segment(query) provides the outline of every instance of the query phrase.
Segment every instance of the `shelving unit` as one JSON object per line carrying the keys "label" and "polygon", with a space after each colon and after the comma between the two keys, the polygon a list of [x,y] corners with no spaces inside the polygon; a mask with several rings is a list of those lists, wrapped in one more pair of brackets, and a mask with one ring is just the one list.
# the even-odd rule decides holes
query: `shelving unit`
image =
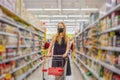
{"label": "shelving unit", "polygon": [[31,69],[25,73],[20,76],[17,80],[22,80],[23,79],[33,71],[38,67],[39,67],[39,64],[40,66],[42,62],[40,62]]}
{"label": "shelving unit", "polygon": [[[41,54],[43,41],[45,37],[44,36],[45,32],[44,31],[40,29],[40,27],[33,24],[22,17],[15,12],[11,10],[5,6],[1,3],[0,4],[0,9],[4,14],[5,16],[0,15],[0,46],[4,46],[5,50],[1,51],[2,55],[0,53],[1,58],[0,59],[0,80],[2,80],[6,78],[8,76],[5,74],[8,74],[13,78],[16,80],[22,80],[24,79],[36,69],[41,65],[43,61],[42,59],[43,55]],[[2,37],[2,41],[1,39]],[[8,30],[9,29],[11,30]],[[3,67],[4,66],[6,67]]]}
{"label": "shelving unit", "polygon": [[78,55],[76,57],[79,61],[79,62],[83,64],[85,68],[87,68],[91,73],[92,71],[92,73],[98,80],[102,80],[93,70],[86,65],[77,57]]}
{"label": "shelving unit", "polygon": [[[76,35],[76,44],[82,44],[82,46],[75,47],[77,48],[76,53],[79,55],[75,56],[78,61],[79,59],[80,64],[82,64],[88,71],[92,73],[93,76],[97,78],[97,80],[110,80],[114,79],[114,76],[120,76],[120,71],[119,58],[120,54],[119,41],[119,36],[120,26],[119,22],[115,22],[114,18],[115,19],[118,19],[115,21],[119,21],[119,18],[120,14],[116,13],[119,11],[120,11],[120,4],[118,4],[107,13],[105,15],[101,17],[93,23],[91,24],[87,27],[81,32]],[[84,70],[83,75],[84,76],[86,74]],[[95,72],[94,71],[94,70],[98,72],[97,73]],[[93,79],[92,79],[90,80],[95,80]],[[82,38],[81,36],[82,34]],[[76,65],[76,62],[75,63]]]}
{"label": "shelving unit", "polygon": [[20,21],[21,22],[22,22],[28,25],[32,26],[37,29],[44,33],[45,32],[39,29],[34,25],[27,21],[23,18],[11,10],[9,9],[1,3],[0,2],[0,6],[6,13],[7,14],[12,15],[13,18]]}
{"label": "shelving unit", "polygon": [[106,68],[107,68],[115,73],[119,74],[120,76],[120,69],[117,68],[113,66],[103,62],[95,59],[86,55],[82,54],[78,51],[75,52],[78,53],[83,56],[84,56],[89,59],[97,63],[98,63]]}

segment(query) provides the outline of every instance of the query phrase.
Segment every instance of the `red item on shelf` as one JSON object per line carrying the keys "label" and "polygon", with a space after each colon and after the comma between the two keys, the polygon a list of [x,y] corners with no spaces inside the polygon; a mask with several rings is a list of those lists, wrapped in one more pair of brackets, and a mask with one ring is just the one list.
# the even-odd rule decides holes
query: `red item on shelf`
{"label": "red item on shelf", "polygon": [[44,46],[44,49],[48,49],[50,45],[49,41],[48,43],[47,41]]}
{"label": "red item on shelf", "polygon": [[12,61],[10,62],[12,66],[13,65],[15,64],[15,61]]}
{"label": "red item on shelf", "polygon": [[113,79],[111,80],[120,80],[120,76],[115,74],[114,76],[113,74]]}
{"label": "red item on shelf", "polygon": [[3,64],[0,64],[0,75],[4,74],[3,73]]}

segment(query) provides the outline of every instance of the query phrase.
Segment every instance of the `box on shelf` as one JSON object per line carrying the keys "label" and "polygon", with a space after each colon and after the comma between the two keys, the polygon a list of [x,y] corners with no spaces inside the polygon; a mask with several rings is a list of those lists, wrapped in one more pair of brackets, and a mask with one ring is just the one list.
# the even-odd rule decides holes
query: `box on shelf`
{"label": "box on shelf", "polygon": [[16,3],[16,13],[19,15],[21,15],[21,8],[22,6],[21,7],[21,3],[22,5],[21,0],[17,0]]}
{"label": "box on shelf", "polygon": [[117,0],[117,4],[119,4],[120,2],[120,0]]}
{"label": "box on shelf", "polygon": [[120,11],[116,11],[112,13],[112,27],[116,27],[116,26],[120,25]]}

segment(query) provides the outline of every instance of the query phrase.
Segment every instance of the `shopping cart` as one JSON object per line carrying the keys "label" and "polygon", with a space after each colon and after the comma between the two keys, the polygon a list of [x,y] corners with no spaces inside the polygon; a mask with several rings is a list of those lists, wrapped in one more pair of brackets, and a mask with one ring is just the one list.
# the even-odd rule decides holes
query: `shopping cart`
{"label": "shopping cart", "polygon": [[66,74],[67,66],[68,58],[63,58],[62,55],[54,55],[50,57],[45,57],[44,60],[42,72],[43,72],[43,80],[55,80],[55,77],[59,77],[60,78],[56,80],[66,80]]}

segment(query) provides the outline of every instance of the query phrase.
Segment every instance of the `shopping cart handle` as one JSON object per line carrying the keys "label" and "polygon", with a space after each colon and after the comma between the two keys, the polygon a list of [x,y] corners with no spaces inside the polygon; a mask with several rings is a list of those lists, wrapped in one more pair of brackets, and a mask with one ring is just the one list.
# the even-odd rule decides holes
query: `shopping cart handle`
{"label": "shopping cart handle", "polygon": [[63,55],[52,55],[52,57],[63,57]]}
{"label": "shopping cart handle", "polygon": [[44,55],[44,57],[63,57],[63,55],[54,55],[50,56]]}

